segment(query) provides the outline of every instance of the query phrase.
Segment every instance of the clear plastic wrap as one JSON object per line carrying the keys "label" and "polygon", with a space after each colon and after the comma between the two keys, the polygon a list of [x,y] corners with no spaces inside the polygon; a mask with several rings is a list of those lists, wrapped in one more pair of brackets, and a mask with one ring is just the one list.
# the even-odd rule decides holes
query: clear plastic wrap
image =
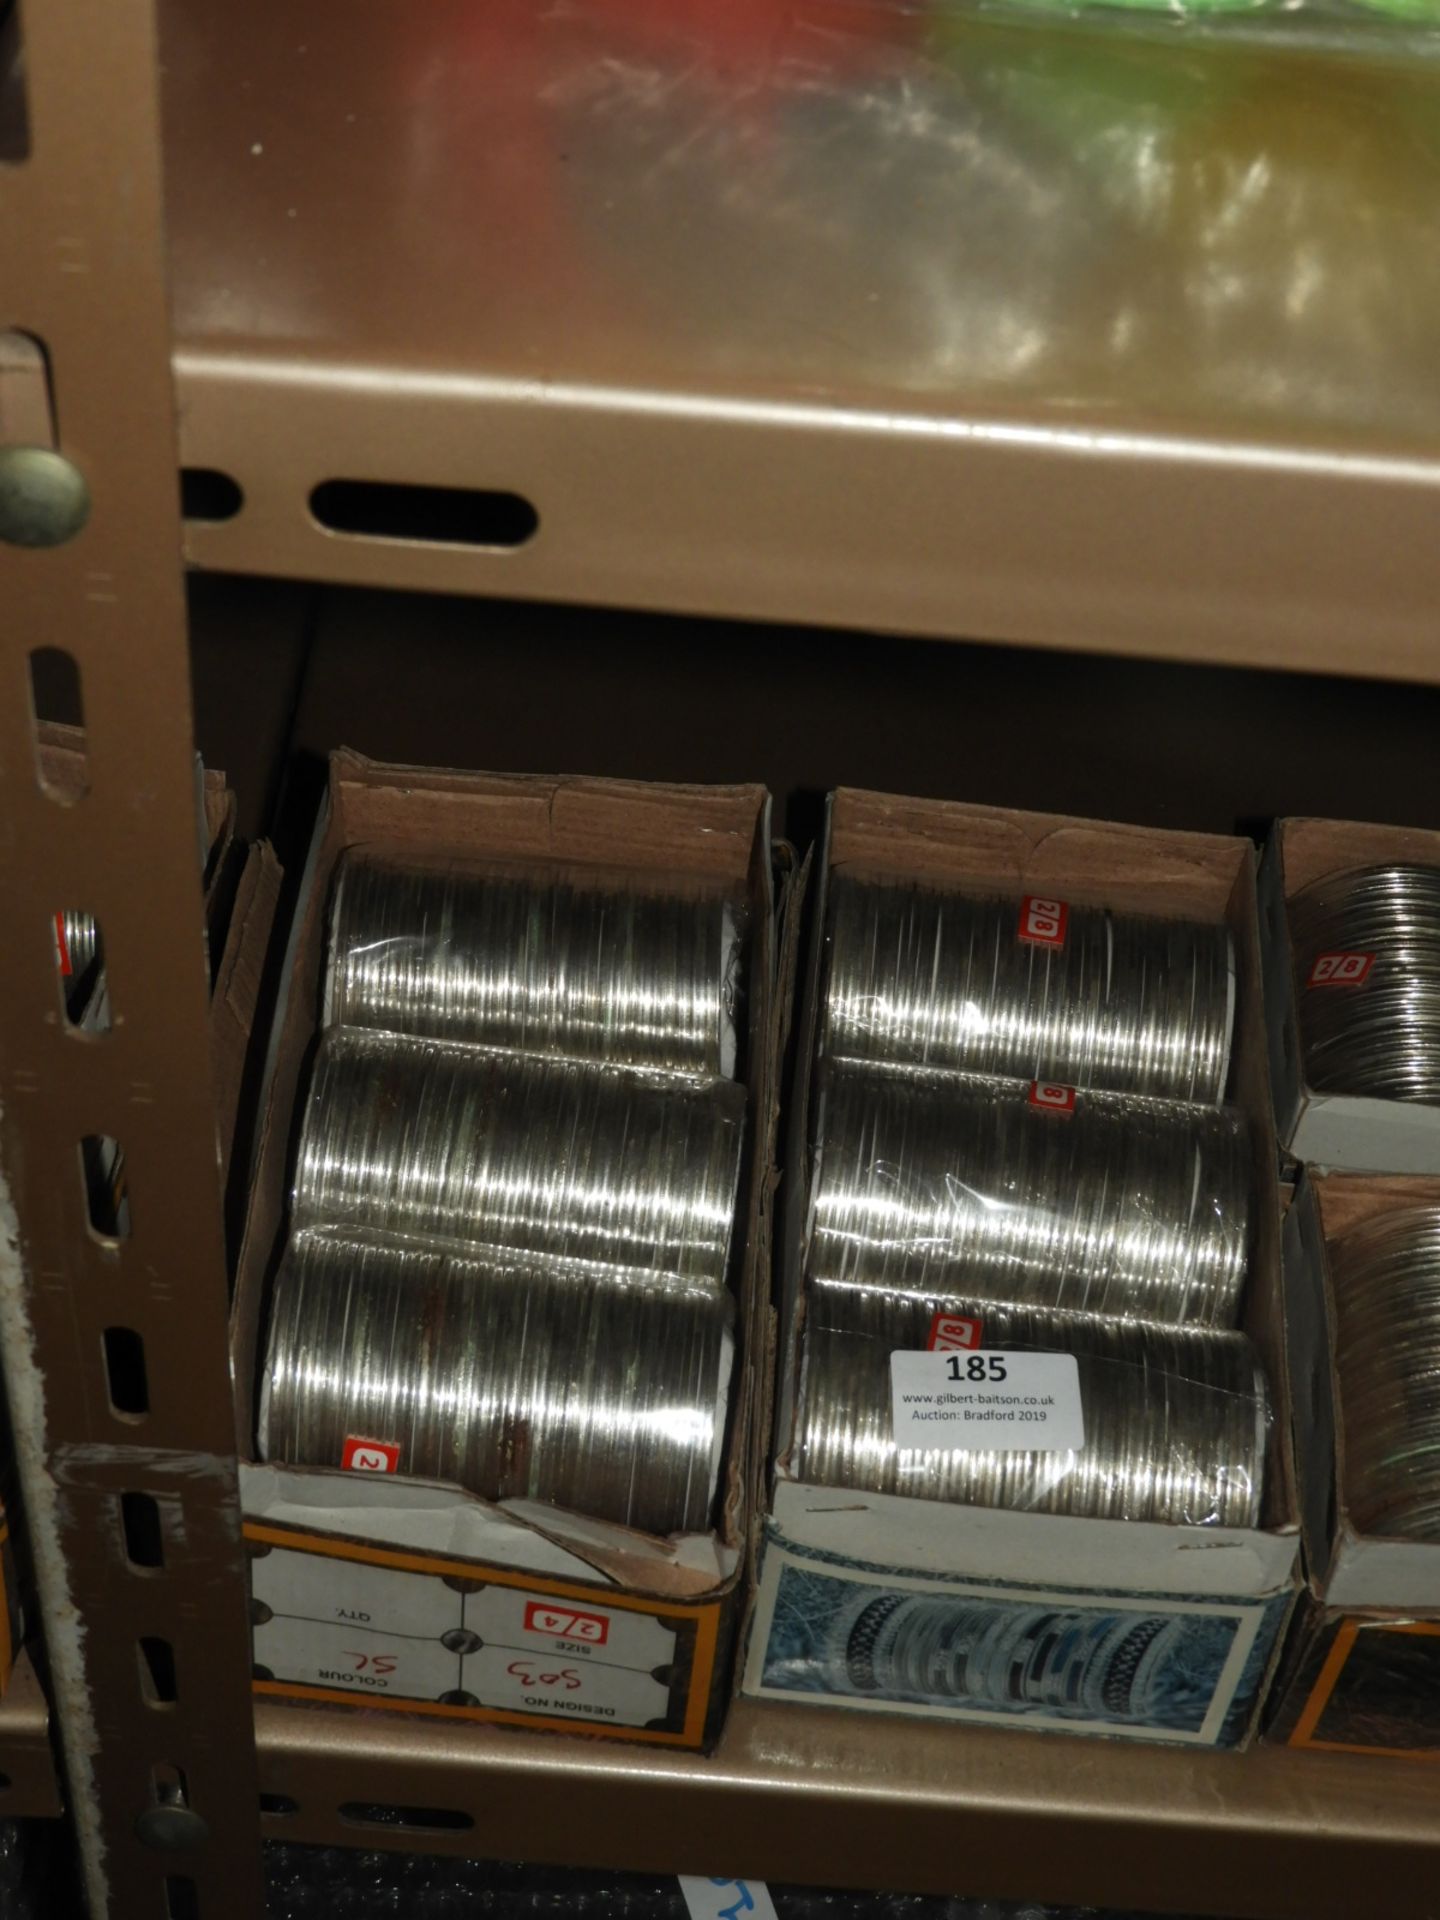
{"label": "clear plastic wrap", "polygon": [[623,1285],[594,1285],[593,1277],[544,1266],[479,1262],[447,1250],[303,1232],[292,1239],[275,1286],[259,1421],[260,1456],[299,1465],[348,1466],[347,1441],[396,1448],[392,1471],[456,1483],[487,1499],[530,1498],[659,1534],[704,1529],[714,1504],[733,1358],[733,1301],[715,1288],[673,1286],[636,1276]]}
{"label": "clear plastic wrap", "polygon": [[323,1037],[317,1056],[299,1144],[292,1205],[292,1225],[353,1228],[510,1252],[521,1257],[578,1260],[724,1286],[737,1201],[746,1096],[739,1082],[614,1069],[337,1027]]}
{"label": "clear plastic wrap", "polygon": [[746,907],[716,881],[597,868],[406,863],[362,846],[344,854],[331,897],[324,1022],[614,1064],[734,1076]]}
{"label": "clear plastic wrap", "polygon": [[[543,82],[566,153],[564,209],[608,281],[642,290],[629,344],[740,392],[846,395],[902,420],[922,445],[946,430],[1003,434],[1053,436],[1083,471],[1100,444],[1170,488],[1169,457],[1225,445],[1305,470],[1313,458],[1429,456],[1440,429],[1435,313],[1440,310],[1440,250],[1432,244],[1440,155],[1432,60],[1402,57],[1440,40],[1397,15],[1436,16],[1436,0],[1396,0],[1395,15],[1348,0],[1281,0],[1238,14],[1173,1],[1153,9],[1061,0],[1051,9],[1007,0],[945,0],[933,6],[856,5],[853,0],[727,6],[606,0],[597,35],[594,0],[575,0],[547,42]],[[1093,537],[1116,519],[1108,513],[1062,542],[1046,514],[1032,527],[1036,571],[1100,559]],[[1084,743],[1036,739],[1020,715],[1008,746],[1018,770],[1039,759],[1082,780],[1091,757]],[[558,325],[543,274],[518,288],[532,329]],[[1343,59],[1304,50],[1311,39],[1349,47],[1364,37],[1385,57]],[[1138,737],[1124,777],[1151,781],[1150,749]],[[1206,462],[1172,499],[1210,501]]]}
{"label": "clear plastic wrap", "polygon": [[1172,1323],[1225,1327],[1237,1319],[1250,1248],[1250,1163],[1246,1123],[1239,1112],[1081,1095],[1069,1113],[1036,1104],[1036,1090],[1018,1083],[941,1077],[930,1084],[844,1066],[821,1073],[817,1103],[807,1271],[813,1280],[886,1290],[927,1290]]}
{"label": "clear plastic wrap", "polygon": [[1352,1523],[1363,1533],[1440,1543],[1440,1208],[1411,1208],[1371,1218],[1330,1245],[1329,1262],[1337,1318],[1336,1357],[1344,1435],[1344,1501]]}
{"label": "clear plastic wrap", "polygon": [[1061,1082],[1069,1085],[1206,1104],[1219,1102],[1226,1087],[1235,1000],[1235,970],[1231,936],[1225,925],[1114,914],[1104,909],[1027,896],[996,898],[918,884],[857,879],[840,870],[831,875],[828,915],[828,967],[820,1050],[829,1059]]}
{"label": "clear plastic wrap", "polygon": [[929,1302],[852,1294],[842,1304],[834,1297],[807,1329],[794,1475],[816,1485],[1016,1510],[1194,1525],[1256,1526],[1260,1516],[1269,1415],[1265,1382],[1253,1344],[1242,1334],[1167,1328],[1088,1316],[1059,1315],[981,1302],[950,1302],[953,1309],[981,1322],[984,1351],[1070,1353],[1077,1358],[1085,1428],[1084,1447],[1053,1450],[900,1448],[895,1444],[890,1354],[926,1347],[930,1326]]}
{"label": "clear plastic wrap", "polygon": [[1326,875],[1294,895],[1287,908],[1295,969],[1295,987],[1307,1085],[1318,1091],[1440,1104],[1440,869],[1414,865],[1388,865]]}
{"label": "clear plastic wrap", "polygon": [[1440,0],[971,0],[968,6],[951,8],[958,13],[970,12],[978,17],[1060,23],[1075,21],[1104,27],[1161,28],[1189,25],[1229,37],[1256,37],[1283,43],[1288,36],[1296,47],[1340,45],[1362,50],[1378,29],[1410,28],[1409,43],[1417,53],[1426,50],[1429,38],[1423,29],[1440,27]]}

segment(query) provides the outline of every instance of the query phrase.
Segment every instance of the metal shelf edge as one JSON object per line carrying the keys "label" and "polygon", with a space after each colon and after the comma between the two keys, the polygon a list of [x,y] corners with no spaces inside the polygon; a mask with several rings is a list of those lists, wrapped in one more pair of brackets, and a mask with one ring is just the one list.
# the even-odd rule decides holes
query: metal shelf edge
{"label": "metal shelf edge", "polygon": [[[911,433],[883,413],[663,403],[657,392],[570,394],[496,380],[413,388],[386,366],[288,369],[262,359],[181,353],[175,359],[184,463],[231,473],[244,491],[244,508],[224,523],[186,522],[186,560],[199,568],[379,588],[516,598],[1017,644],[1173,660],[1440,682],[1433,608],[1440,591],[1440,559],[1428,537],[1440,491],[1440,463],[1368,463],[1138,438],[1119,446],[1043,432],[1011,439],[962,414]],[[336,534],[310,513],[310,488],[333,474],[373,474],[399,486],[473,487],[476,446],[486,448],[486,470],[535,504],[540,531],[515,551]]]}
{"label": "metal shelf edge", "polygon": [[[739,1701],[715,1756],[660,1754],[643,1747],[434,1724],[410,1716],[256,1703],[262,1793],[294,1808],[261,1820],[266,1836],[324,1844],[379,1847],[649,1872],[735,1872],[768,1880],[1155,1909],[1174,1908],[1260,1920],[1321,1920],[1363,1912],[1383,1877],[1388,1920],[1431,1915],[1440,1860],[1440,1775],[1420,1765],[1301,1755],[1264,1747],[1245,1755],[1018,1733]],[[420,1810],[437,1810],[450,1824],[430,1824]]]}

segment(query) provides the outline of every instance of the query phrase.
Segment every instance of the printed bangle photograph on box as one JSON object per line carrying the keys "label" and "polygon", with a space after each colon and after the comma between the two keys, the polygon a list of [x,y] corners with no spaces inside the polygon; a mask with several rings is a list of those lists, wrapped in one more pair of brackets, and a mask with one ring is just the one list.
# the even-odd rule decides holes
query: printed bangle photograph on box
{"label": "printed bangle photograph on box", "polygon": [[762,789],[483,774],[389,766],[337,752],[289,939],[233,1321],[245,1536],[250,1550],[257,1692],[699,1748],[713,1737],[727,1689],[766,1400],[755,1374],[768,1335],[769,1215],[775,1110],[775,937],[768,797]]}
{"label": "printed bangle photograph on box", "polygon": [[783,1354],[776,1417],[777,1449],[743,1689],[768,1699],[1229,1747],[1248,1742],[1299,1580],[1299,1537],[1283,1341],[1276,1161],[1265,1053],[1253,849],[1247,841],[840,790],[832,797],[810,917],[781,1261]]}
{"label": "printed bangle photograph on box", "polygon": [[1308,1581],[1276,1691],[1266,1738],[1294,1748],[1440,1760],[1440,1176],[1307,1173],[1285,1224],[1285,1274]]}

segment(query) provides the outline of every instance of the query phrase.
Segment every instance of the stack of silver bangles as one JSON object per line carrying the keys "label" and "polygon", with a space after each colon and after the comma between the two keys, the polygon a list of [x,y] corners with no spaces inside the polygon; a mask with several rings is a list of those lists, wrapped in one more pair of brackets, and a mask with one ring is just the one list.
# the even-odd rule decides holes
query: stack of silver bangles
{"label": "stack of silver bangles", "polygon": [[293,1225],[358,1228],[452,1245],[503,1250],[523,1257],[580,1260],[724,1286],[735,1208],[746,1098],[740,1083],[622,1070],[340,1028],[326,1034],[317,1056],[299,1147],[292,1207]]}
{"label": "stack of silver bangles", "polygon": [[706,1527],[713,1506],[724,1441],[736,1326],[729,1278],[748,1096],[736,1073],[746,911],[727,891],[706,882],[558,868],[407,866],[361,849],[343,857],[331,901],[323,1031],[304,1108],[291,1195],[290,1236],[271,1299],[260,1425],[265,1457],[297,1464],[344,1466],[351,1442],[393,1461],[392,1471],[455,1482],[487,1499],[531,1498],[654,1532]]}
{"label": "stack of silver bangles", "polygon": [[[828,974],[820,1052],[826,1059],[1061,1082],[1068,1085],[1204,1104],[1220,1102],[1226,1089],[1234,1011],[1234,957],[1226,925],[1130,916],[1061,901],[984,897],[910,884],[855,879],[841,870],[830,877]],[[1027,936],[1027,918],[1041,934],[1055,927],[1057,941]]]}
{"label": "stack of silver bangles", "polygon": [[1306,1083],[1316,1090],[1440,1105],[1440,868],[1394,864],[1326,876],[1297,893],[1287,904]]}
{"label": "stack of silver bangles", "polygon": [[[1223,1106],[1235,1022],[1237,965],[1227,925],[1118,914],[1061,899],[1008,898],[856,876],[831,873],[824,987],[812,1091],[809,1206],[804,1247],[806,1293],[798,1427],[789,1469],[803,1482],[977,1505],[1172,1524],[1254,1526],[1260,1521],[1269,1419],[1266,1385],[1255,1348],[1236,1331],[1253,1245],[1253,1140],[1242,1112]],[[929,1347],[936,1314],[979,1318],[985,1348],[1075,1355],[1085,1427],[1082,1446],[988,1447],[941,1439],[928,1448],[897,1444],[889,1355]]]}
{"label": "stack of silver bangles", "polygon": [[1353,1524],[1364,1533],[1440,1543],[1440,1208],[1409,1208],[1371,1218],[1330,1245],[1329,1260],[1336,1315],[1336,1355],[1343,1434],[1343,1498]]}
{"label": "stack of silver bangles", "polygon": [[331,901],[325,1024],[357,1026],[516,1051],[711,1075],[734,1074],[745,913],[732,893],[699,877],[618,874],[604,868],[408,865],[370,849],[355,848],[340,863]]}
{"label": "stack of silver bangles", "polygon": [[819,1077],[808,1266],[812,1281],[959,1291],[986,1298],[1181,1324],[1233,1326],[1246,1273],[1250,1236],[1248,1131],[1237,1111],[1081,1095],[1069,1115],[1035,1106],[1028,1088],[1016,1082],[949,1079],[927,1083],[841,1067]]}
{"label": "stack of silver bangles", "polygon": [[276,1288],[260,1417],[261,1455],[297,1464],[342,1465],[347,1439],[378,1439],[397,1450],[396,1471],[459,1484],[489,1500],[528,1497],[656,1533],[704,1528],[711,1505],[723,1438],[733,1350],[733,1300],[713,1288],[663,1285],[642,1274],[599,1285],[591,1273],[303,1231],[292,1238]]}
{"label": "stack of silver bangles", "polygon": [[[819,1302],[807,1332],[795,1473],[809,1483],[982,1506],[1093,1517],[1197,1525],[1254,1526],[1261,1510],[1269,1413],[1265,1385],[1253,1346],[1242,1333],[1186,1330],[1086,1316],[1061,1315],[979,1301],[893,1298],[854,1291]],[[895,1445],[890,1362],[891,1351],[924,1348],[935,1308],[978,1321],[984,1349],[1070,1353],[1077,1357],[1085,1428],[1084,1447],[1073,1450],[910,1448]]]}

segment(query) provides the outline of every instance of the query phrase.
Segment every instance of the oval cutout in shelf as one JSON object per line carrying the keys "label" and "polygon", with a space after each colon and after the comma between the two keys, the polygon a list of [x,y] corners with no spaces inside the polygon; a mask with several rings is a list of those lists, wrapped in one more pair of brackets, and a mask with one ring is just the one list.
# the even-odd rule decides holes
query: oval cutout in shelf
{"label": "oval cutout in shelf", "polygon": [[527,498],[511,491],[459,488],[332,479],[315,486],[308,501],[313,518],[327,531],[347,536],[413,543],[504,550],[519,548],[533,538],[539,527],[539,513]]}
{"label": "oval cutout in shelf", "polygon": [[245,496],[240,484],[228,473],[216,468],[186,466],[180,470],[181,504],[182,516],[185,520],[213,524],[224,523],[237,517],[244,504]]}

